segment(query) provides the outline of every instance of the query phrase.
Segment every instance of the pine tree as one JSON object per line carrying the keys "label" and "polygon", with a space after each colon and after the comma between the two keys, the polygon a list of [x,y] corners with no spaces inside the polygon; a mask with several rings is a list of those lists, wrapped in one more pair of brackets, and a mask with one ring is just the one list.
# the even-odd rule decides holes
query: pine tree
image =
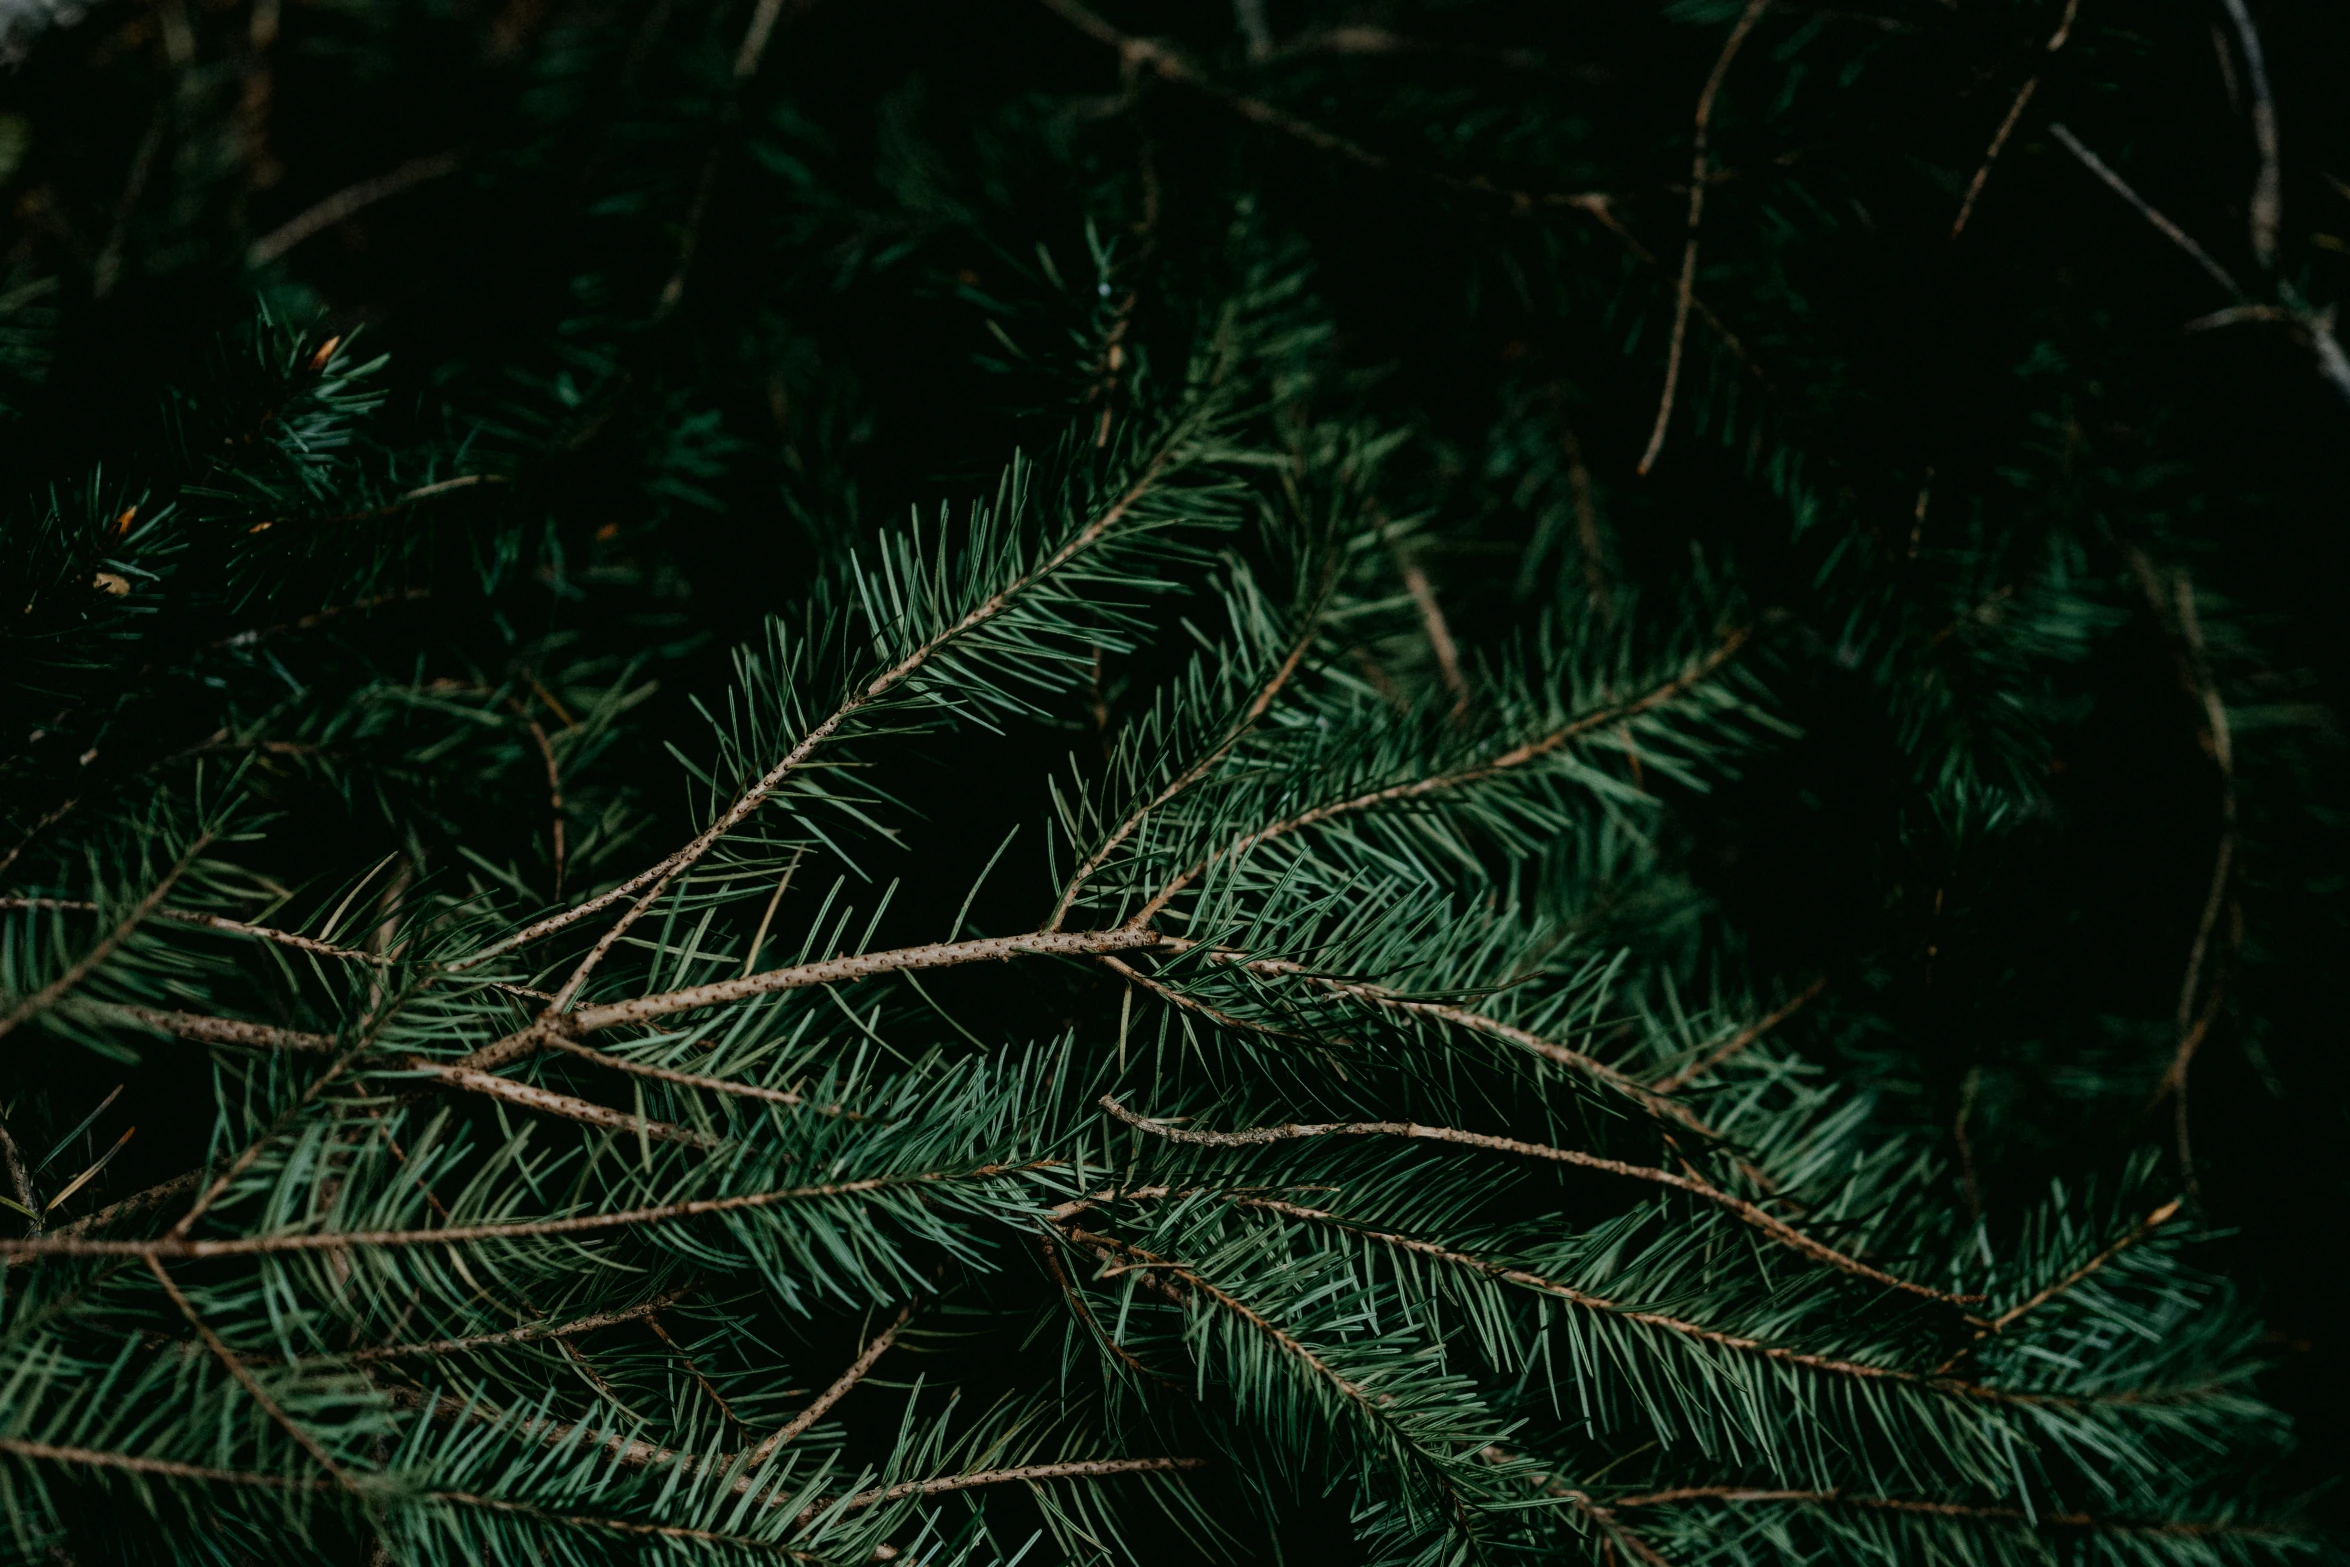
{"label": "pine tree", "polygon": [[[2232,491],[2100,373],[2126,335],[2037,297],[2021,386],[1921,472],[1846,284],[1894,248],[1851,225],[1990,225],[2026,145],[2144,201],[2082,135],[1951,127],[1919,107],[1919,83],[2031,51],[2118,74],[2132,38],[2074,12],[1854,25],[1747,4],[1577,25],[1492,11],[1118,19],[1062,0],[1003,19],[741,7],[188,9],[54,27],[13,84],[19,237],[8,291],[0,609],[8,660],[0,969],[4,1546],[23,1561],[1041,1560],[2258,1562],[2315,1552],[2262,1325],[2215,1262],[2187,1107],[2188,1066],[2229,1026],[2255,1066],[2292,897],[2271,892],[2332,761],[2265,672],[2264,627],[2203,589],[2197,516]],[[2153,940],[2156,1008],[2050,998],[2102,903],[2066,880],[2097,856],[2062,780],[2120,691],[2152,690],[2183,750],[2188,940]],[[2311,405],[2332,394],[2318,266],[2282,267],[2272,106],[2230,321],[2278,328]],[[1735,849],[1772,871],[1833,856],[1857,909],[1789,936],[1728,870]],[[1987,300],[2013,296],[2036,254],[2009,236]],[[1867,134],[1868,148],[1822,169],[1773,154]],[[463,91],[460,152],[416,99]],[[2221,46],[2252,69],[2261,33],[2233,6]],[[285,157],[322,188],[277,217]]]}

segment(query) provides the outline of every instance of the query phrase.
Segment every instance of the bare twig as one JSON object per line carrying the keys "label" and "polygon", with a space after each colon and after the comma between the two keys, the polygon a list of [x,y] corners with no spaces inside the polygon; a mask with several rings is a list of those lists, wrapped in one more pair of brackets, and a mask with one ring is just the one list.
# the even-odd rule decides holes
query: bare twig
{"label": "bare twig", "polygon": [[315,234],[349,219],[366,208],[429,181],[450,174],[460,167],[463,159],[454,151],[414,158],[388,172],[354,184],[328,196],[254,242],[247,253],[247,266],[257,268],[275,261]]}
{"label": "bare twig", "polygon": [[1192,1131],[1130,1111],[1113,1097],[1105,1094],[1098,1102],[1120,1121],[1169,1141],[1193,1146],[1240,1147],[1332,1136],[1388,1136],[1474,1148],[1596,1170],[1677,1190],[1716,1206],[1791,1249],[1841,1271],[1938,1303],[1963,1305],[1981,1299],[1977,1296],[1957,1296],[1897,1277],[1835,1250],[1754,1204],[1723,1191],[1700,1178],[1572,1150],[1453,1128],[1408,1122],[1294,1123],[1228,1132]]}
{"label": "bare twig", "polygon": [[2156,229],[2193,260],[2235,299],[2244,299],[2244,291],[2231,274],[2182,229],[2142,197],[2117,173],[2084,144],[2061,122],[2050,126],[2052,134],[2092,173],[2129,204]]}
{"label": "bare twig", "polygon": [[1679,274],[1665,377],[1656,418],[1646,448],[1634,471],[1643,476],[1650,472],[1666,438],[1677,392],[1695,281],[1704,198],[1709,181],[1709,128],[1714,105],[1736,55],[1766,11],[1772,0],[1749,0],[1724,43],[1699,98],[1694,115],[1692,164],[1684,250]]}
{"label": "bare twig", "polygon": [[504,1331],[443,1340],[372,1347],[331,1359],[355,1363],[412,1358],[433,1358],[500,1346],[568,1337],[645,1318],[677,1302],[689,1293],[688,1287],[679,1287],[633,1307],[593,1315],[559,1323],[530,1325]]}
{"label": "bare twig", "polygon": [[[1995,163],[2039,85],[2041,78],[2036,72],[2022,86],[1990,142],[1979,167],[1969,184],[1949,236],[1954,240],[1962,233],[1980,197]],[[2061,50],[2068,40],[2078,13],[2080,0],[2066,0],[2066,6],[2058,27],[2045,44],[2045,53],[2052,56]]]}
{"label": "bare twig", "polygon": [[561,899],[566,866],[566,833],[565,812],[559,766],[551,741],[542,726],[521,709],[519,703],[509,703],[520,713],[542,757],[550,799],[550,831],[554,898]]}
{"label": "bare twig", "polygon": [[2222,0],[2237,34],[2252,95],[2252,126],[2261,163],[2248,204],[2249,239],[2255,258],[2264,269],[2273,269],[2281,214],[2281,182],[2277,115],[2266,68],[2262,42],[2244,0]]}
{"label": "bare twig", "polygon": [[817,1423],[859,1383],[890,1348],[915,1311],[919,1300],[909,1300],[885,1329],[874,1337],[836,1380],[787,1423],[752,1450],[742,1465],[744,1472],[735,1487],[738,1493],[749,1490],[753,1474],[776,1452]]}
{"label": "bare twig", "polygon": [[283,1490],[307,1491],[335,1489],[335,1481],[327,1479],[299,1480],[276,1474],[231,1470],[138,1455],[32,1441],[19,1438],[0,1438],[0,1452],[27,1459],[172,1479]]}
{"label": "bare twig", "polygon": [[430,1076],[447,1086],[496,1098],[509,1104],[585,1124],[706,1150],[720,1146],[719,1140],[689,1128],[645,1118],[491,1074],[411,1056],[406,1064],[412,1070]]}

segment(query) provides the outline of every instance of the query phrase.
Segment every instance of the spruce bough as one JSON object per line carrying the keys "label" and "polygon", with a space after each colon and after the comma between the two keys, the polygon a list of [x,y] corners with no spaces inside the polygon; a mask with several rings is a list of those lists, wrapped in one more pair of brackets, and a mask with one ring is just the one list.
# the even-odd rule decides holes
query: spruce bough
{"label": "spruce bough", "polygon": [[[1383,691],[1340,657],[1372,618],[1410,619],[1363,563],[1383,558],[1344,431],[1304,426],[1295,366],[1317,336],[1279,289],[1243,287],[1174,384],[1154,387],[1098,447],[1092,422],[960,516],[883,536],[744,652],[693,771],[703,825],[683,845],[550,910],[490,883],[463,890],[360,865],[332,901],[272,893],[235,853],[268,837],[246,757],[164,771],[111,878],[41,837],[13,871],[10,1030],[98,1040],[120,1055],[211,1050],[218,1088],[211,1156],[187,1177],[0,1244],[9,1264],[5,1454],[18,1550],[119,1530],[184,1556],[213,1548],[328,1558],[373,1538],[397,1560],[595,1561],[645,1549],[704,1559],[1246,1554],[1304,1498],[1332,1489],[1372,1560],[1436,1562],[1531,1554],[1678,1563],[1774,1555],[2031,1560],[2076,1537],[2119,1560],[2234,1560],[2287,1542],[2230,1498],[2222,1453],[2265,1419],[2246,1387],[2253,1327],[2179,1261],[2180,1205],[2146,1179],[2054,1198],[1998,1246],[1932,1192],[1933,1163],[1869,1134],[1853,1102],[1772,1046],[1763,1001],[1691,1015],[1657,1005],[1666,977],[1576,940],[1569,909],[1602,851],[1637,878],[1647,779],[1702,784],[1767,734],[1766,626],[1726,592],[1672,606],[1662,629],[1562,623],[1471,690]],[[1101,649],[1140,650],[1173,603],[1196,638],[1095,763],[1035,784],[1051,847],[985,863],[1048,884],[1024,929],[882,944],[894,770],[1082,695]],[[340,348],[281,338],[281,408],[364,417]],[[977,1033],[936,985],[972,964],[1012,973]],[[62,1196],[17,1164],[25,1212]]]}
{"label": "spruce bough", "polygon": [[[287,11],[169,13],[114,120],[154,126],[129,190],[61,158],[80,99],[43,109],[26,212],[118,213],[61,286],[32,241],[0,301],[0,439],[23,472],[0,512],[0,1051],[0,1559],[45,1562],[1056,1561],[2261,1563],[2316,1549],[2271,1482],[2289,1431],[2255,1386],[2274,1347],[2201,1252],[2185,1076],[2259,961],[2260,768],[2299,765],[2278,721],[2231,731],[2272,673],[2179,563],[2193,548],[2149,502],[2137,418],[2005,411],[2066,439],[1936,475],[1869,445],[1869,371],[1822,319],[1846,202],[1984,233],[2023,177],[1971,128],[1949,192],[1781,147],[1910,145],[1876,123],[1973,58],[1927,35],[1894,66],[1792,11],[1702,5],[1598,39],[1644,71],[1696,69],[1598,142],[1538,50],[1430,47],[1341,11],[1277,38],[1249,4],[1231,36],[1159,37],[1067,0],[1025,14],[1085,63],[959,90],[952,151],[926,143],[920,74],[881,100],[869,172],[823,65],[776,63],[807,7],[485,17],[462,51],[380,1]],[[2136,614],[2177,666],[2222,788],[2176,1026],[2097,1011],[1993,1037],[2027,935],[1960,927],[2055,830],[2052,779],[2081,736],[2082,666]],[[1867,925],[1817,968],[1770,971],[1695,873],[1713,799],[1788,755],[1836,680],[1881,724],[1895,805]],[[413,157],[254,234],[272,100],[374,102],[406,63],[469,83],[477,146]],[[1390,252],[1348,236],[1443,213],[1417,364],[1472,363],[1472,396],[1395,371],[1365,337]],[[421,281],[349,307],[320,251],[331,233],[426,237]],[[2136,1127],[2176,1116],[2176,1160],[2089,1147],[2052,1188],[2020,1157],[2053,1127]],[[199,351],[140,337],[159,315],[232,323]],[[2036,72],[2070,35],[2021,6]],[[918,491],[911,519],[877,524],[871,494]]]}

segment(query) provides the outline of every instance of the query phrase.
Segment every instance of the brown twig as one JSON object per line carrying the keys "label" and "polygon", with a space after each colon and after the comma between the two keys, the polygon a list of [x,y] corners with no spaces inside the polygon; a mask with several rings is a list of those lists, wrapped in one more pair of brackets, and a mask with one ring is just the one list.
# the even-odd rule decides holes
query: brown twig
{"label": "brown twig", "polygon": [[[1950,238],[1954,240],[1962,233],[1976,205],[1997,160],[2039,85],[2041,77],[2037,72],[2024,83],[1991,140],[1978,169],[1969,184],[1951,229]],[[2066,6],[2058,27],[2044,47],[2045,54],[2052,56],[2060,51],[2068,40],[2078,12],[2080,0],[2066,0]]]}
{"label": "brown twig", "polygon": [[907,1301],[890,1324],[866,1344],[854,1361],[820,1394],[784,1426],[761,1441],[742,1463],[743,1473],[734,1486],[738,1494],[749,1490],[755,1472],[778,1450],[806,1432],[858,1385],[891,1347],[916,1310],[919,1298]]}
{"label": "brown twig", "polygon": [[1944,1304],[1964,1305],[1981,1297],[1954,1295],[1892,1275],[1829,1247],[1749,1201],[1727,1193],[1700,1178],[1572,1150],[1454,1128],[1407,1122],[1293,1123],[1228,1132],[1191,1131],[1132,1112],[1108,1094],[1097,1101],[1116,1118],[1143,1131],[1183,1145],[1221,1147],[1244,1147],[1331,1136],[1387,1136],[1466,1147],[1596,1170],[1677,1190],[1716,1206],[1795,1251],[1834,1268],[1888,1287]]}
{"label": "brown twig", "polygon": [[853,982],[880,974],[1007,960],[1022,955],[1077,956],[1146,949],[1158,945],[1160,938],[1152,931],[1123,927],[1109,931],[1045,932],[936,944],[837,958],[577,1010],[566,1022],[579,1032],[590,1032],[782,991]]}
{"label": "brown twig", "polygon": [[1218,859],[1230,860],[1275,838],[1342,816],[1385,805],[1406,802],[1485,780],[1539,759],[1580,736],[1625,722],[1687,693],[1737,656],[1753,633],[1751,625],[1729,631],[1720,646],[1679,674],[1627,702],[1611,704],[1578,717],[1552,731],[1482,761],[1447,772],[1392,785],[1313,808],[1234,839],[1225,849],[1185,869],[1158,890],[1128,922],[1128,928],[1142,928]]}
{"label": "brown twig", "polygon": [[930,1171],[776,1190],[560,1218],[403,1230],[277,1233],[202,1241],[173,1233],[154,1240],[107,1240],[59,1235],[0,1241],[0,1257],[108,1256],[139,1258],[198,1259],[486,1243],[640,1227],[723,1213],[754,1210],[781,1204],[928,1186],[951,1181],[996,1179],[1057,1166],[1061,1161],[1047,1159],[1011,1165],[991,1164],[964,1170]]}
{"label": "brown twig", "polygon": [[1709,133],[1712,110],[1733,61],[1772,0],[1749,0],[1724,43],[1695,107],[1692,164],[1684,249],[1677,287],[1665,378],[1656,418],[1646,447],[1634,471],[1643,477],[1651,471],[1666,437],[1676,397],[1693,294],[1704,200],[1709,181]]}
{"label": "brown twig", "polygon": [[705,1150],[719,1148],[720,1140],[686,1127],[653,1120],[502,1077],[412,1056],[406,1062],[407,1069],[430,1076],[446,1086],[494,1098],[522,1108],[585,1124]]}
{"label": "brown twig", "polygon": [[675,1303],[690,1293],[690,1287],[681,1286],[636,1306],[552,1324],[531,1325],[498,1332],[435,1341],[379,1346],[358,1350],[340,1357],[319,1357],[353,1364],[410,1358],[434,1358],[500,1346],[568,1337],[645,1318]]}
{"label": "brown twig", "polygon": [[2260,165],[2248,203],[2249,244],[2262,269],[2273,269],[2281,214],[2281,188],[2278,121],[2259,33],[2243,0],[2221,0],[2238,35],[2252,96],[2252,124]]}
{"label": "brown twig", "polygon": [[137,1006],[106,1004],[96,1009],[102,1014],[119,1017],[147,1028],[198,1042],[314,1053],[332,1053],[336,1041],[329,1036],[284,1029],[253,1022],[174,1011],[161,1011]]}
{"label": "brown twig", "polygon": [[256,268],[268,265],[319,232],[343,222],[368,207],[434,179],[450,174],[461,166],[462,157],[454,151],[414,158],[383,174],[355,183],[326,197],[254,242],[247,252],[247,267]]}
{"label": "brown twig", "polygon": [[1652,1085],[1656,1093],[1672,1093],[1742,1052],[1771,1032],[1825,991],[1828,979],[1823,974],[1794,997],[1761,1018],[1740,1029],[1731,1039],[1693,1063],[1677,1069]]}
{"label": "brown twig", "polygon": [[2195,240],[2137,193],[2127,182],[2084,144],[2061,122],[2050,126],[2052,134],[2092,173],[2129,204],[2156,229],[2193,260],[2235,299],[2244,299],[2244,291],[2229,272],[2209,255]]}

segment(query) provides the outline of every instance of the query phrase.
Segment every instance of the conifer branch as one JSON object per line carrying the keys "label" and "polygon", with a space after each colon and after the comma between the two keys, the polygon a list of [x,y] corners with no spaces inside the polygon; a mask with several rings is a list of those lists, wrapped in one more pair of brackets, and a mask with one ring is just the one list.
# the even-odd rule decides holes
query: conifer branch
{"label": "conifer branch", "polygon": [[[1996,130],[1966,191],[1950,232],[1950,238],[1955,241],[1964,230],[1990,176],[1993,167],[2040,84],[2041,76],[2036,73],[2026,81],[2013,100],[2007,113]],[[2068,0],[2058,26],[2044,46],[2044,54],[2052,56],[2062,50],[2069,38],[2078,13],[2080,0]]]}
{"label": "conifer branch", "polygon": [[1724,1486],[1683,1487],[1609,1500],[1609,1508],[1638,1509],[1707,1501],[1738,1504],[1767,1503],[1850,1508],[1881,1512],[2013,1524],[2039,1530],[2144,1533],[2194,1538],[2226,1536],[2290,1539],[2286,1531],[2202,1520],[2113,1518],[2078,1512],[2033,1511],[1982,1504],[1941,1502],[1836,1491],[1781,1490]]}
{"label": "conifer branch", "polygon": [[267,1393],[235,1354],[222,1341],[182,1291],[156,1255],[144,1256],[148,1269],[214,1357],[278,1427],[282,1428],[343,1490],[358,1490],[358,1483],[334,1459],[310,1432],[297,1422]]}
{"label": "conifer branch", "polygon": [[631,894],[638,900],[599,941],[558,992],[550,1010],[563,1011],[604,954],[652,903],[675,876],[694,864],[763,803],[854,716],[908,682],[942,651],[1000,616],[1037,583],[1061,570],[1103,540],[1148,494],[1174,459],[1187,424],[1172,426],[1135,480],[1097,515],[1045,557],[869,681],[797,742],[778,762],[693,841],[657,865],[597,897],[535,923],[451,966],[463,968],[577,922]]}
{"label": "conifer branch", "polygon": [[569,1217],[406,1230],[286,1232],[203,1241],[170,1234],[155,1240],[99,1240],[59,1235],[0,1241],[0,1257],[99,1256],[193,1260],[297,1253],[478,1244],[642,1227],[789,1203],[896,1190],[912,1190],[947,1182],[991,1180],[1060,1166],[1060,1160],[1042,1159],[1016,1164],[988,1164],[965,1170],[942,1170],[781,1189]]}
{"label": "conifer branch", "polygon": [[1075,933],[1039,931],[1022,935],[943,943],[844,957],[580,1009],[564,1022],[572,1029],[588,1032],[789,990],[856,981],[881,974],[931,969],[1031,955],[1080,957],[1153,948],[1162,940],[1155,932],[1128,927]]}
{"label": "conifer branch", "polygon": [[1306,1221],[1325,1224],[1390,1247],[1439,1260],[1574,1304],[1587,1310],[1638,1323],[1721,1348],[1830,1375],[1867,1380],[1909,1382],[1980,1397],[1994,1392],[1978,1385],[1892,1367],[1806,1353],[1657,1312],[1638,1309],[1555,1281],[1531,1271],[1462,1252],[1436,1242],[1368,1227],[1330,1211],[1254,1196],[1229,1197],[1234,1206],[1272,1212]]}
{"label": "conifer branch", "polygon": [[83,1447],[60,1445],[12,1437],[0,1437],[0,1453],[34,1461],[205,1483],[290,1491],[337,1490],[337,1482],[326,1478],[304,1480],[274,1474],[235,1470]]}
{"label": "conifer branch", "polygon": [[1254,728],[1281,693],[1311,647],[1316,633],[1316,616],[1308,614],[1305,627],[1286,656],[1256,692],[1223,741],[1120,822],[1072,874],[1044,928],[1047,932],[1058,930],[1082,888],[1153,812],[1157,811],[1212,773]]}
{"label": "conifer branch", "polygon": [[337,1044],[332,1037],[240,1020],[127,1005],[104,1004],[91,1009],[101,1015],[117,1017],[157,1031],[196,1042],[311,1053],[331,1053]]}
{"label": "conifer branch", "polygon": [[1192,1131],[1134,1113],[1106,1094],[1098,1102],[1116,1118],[1147,1133],[1181,1144],[1214,1147],[1246,1147],[1331,1136],[1388,1136],[1474,1148],[1587,1168],[1678,1190],[1716,1206],[1791,1249],[1834,1268],[1925,1299],[1960,1306],[1979,1300],[1980,1296],[1957,1296],[1897,1277],[1844,1254],[1802,1232],[1753,1203],[1722,1191],[1699,1178],[1573,1150],[1452,1128],[1407,1122],[1293,1123],[1228,1132]]}
{"label": "conifer branch", "polygon": [[[541,1037],[546,1047],[631,1075],[703,1091],[797,1107],[807,1102],[797,1091],[775,1089],[729,1079],[679,1072],[611,1055],[550,1031]],[[819,1107],[821,1113],[851,1115],[840,1106]]]}
{"label": "conifer branch", "polygon": [[1721,1046],[1694,1062],[1673,1071],[1653,1085],[1654,1092],[1670,1094],[1718,1067],[1768,1034],[1825,991],[1828,977],[1821,975],[1791,999],[1740,1030]]}
{"label": "conifer branch", "polygon": [[53,1006],[103,965],[149,916],[157,911],[182,876],[212,841],[215,834],[206,830],[124,917],[59,977],[0,1016],[0,1036],[4,1036],[20,1024]]}
{"label": "conifer branch", "polygon": [[1160,888],[1127,923],[1130,929],[1143,927],[1218,860],[1230,861],[1276,838],[1363,810],[1435,796],[1496,777],[1547,755],[1573,740],[1653,710],[1691,691],[1736,657],[1755,629],[1750,624],[1728,632],[1719,646],[1688,669],[1635,698],[1586,713],[1549,732],[1476,763],[1327,803],[1236,838],[1220,852],[1185,869]]}
{"label": "conifer branch", "polygon": [[903,1483],[850,1496],[836,1503],[815,1505],[802,1513],[797,1521],[803,1526],[832,1512],[851,1513],[891,1502],[998,1484],[1106,1477],[1129,1474],[1176,1472],[1207,1467],[1208,1459],[1186,1456],[1068,1461],[978,1472]]}
{"label": "conifer branch", "polygon": [[1664,383],[1655,422],[1635,472],[1643,477],[1651,471],[1668,432],[1678,387],[1695,280],[1704,197],[1709,183],[1709,131],[1713,108],[1734,59],[1772,1],[1749,0],[1724,43],[1699,98],[1694,117],[1692,162],[1684,250],[1677,284]]}

